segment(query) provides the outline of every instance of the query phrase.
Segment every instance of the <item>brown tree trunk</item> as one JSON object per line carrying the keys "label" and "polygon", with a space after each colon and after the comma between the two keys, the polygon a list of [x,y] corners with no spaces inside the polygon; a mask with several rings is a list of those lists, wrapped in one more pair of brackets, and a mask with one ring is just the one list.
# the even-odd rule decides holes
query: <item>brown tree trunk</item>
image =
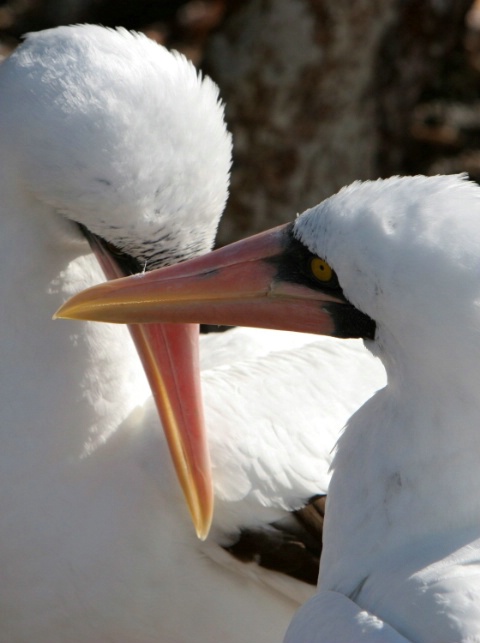
{"label": "brown tree trunk", "polygon": [[463,30],[464,16],[473,0],[248,0],[235,3],[219,31],[211,38],[207,49],[206,68],[219,84],[227,106],[227,115],[234,138],[234,160],[230,201],[220,230],[219,241],[223,243],[292,219],[295,215],[356,179],[374,178],[402,172],[410,114],[422,91],[436,72],[443,56],[455,43]]}

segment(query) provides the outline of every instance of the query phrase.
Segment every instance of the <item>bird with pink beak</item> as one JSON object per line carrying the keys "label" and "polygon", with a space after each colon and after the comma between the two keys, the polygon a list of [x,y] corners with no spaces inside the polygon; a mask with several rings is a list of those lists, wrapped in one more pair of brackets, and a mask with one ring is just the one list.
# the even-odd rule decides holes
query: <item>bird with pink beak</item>
{"label": "bird with pink beak", "polygon": [[178,266],[98,286],[76,296],[58,311],[57,316],[124,323],[169,321],[238,324],[321,333],[341,337],[361,337],[383,361],[389,382],[349,419],[336,449],[327,505],[318,592],[296,615],[286,636],[287,643],[365,641],[391,643],[477,640],[480,629],[480,450],[478,432],[480,421],[480,318],[479,314],[480,188],[462,176],[416,176],[352,184],[288,224]]}
{"label": "bird with pink beak", "polygon": [[[0,560],[4,581],[0,586],[1,641],[23,643],[150,643],[167,642],[277,643],[299,603],[313,593],[318,572],[319,540],[312,538],[312,524],[321,533],[331,449],[346,418],[375,388],[369,381],[350,406],[331,404],[345,384],[358,393],[371,360],[357,341],[350,351],[325,343],[289,352],[284,349],[306,343],[303,335],[238,329],[199,338],[197,324],[114,325],[77,322],[51,323],[51,313],[73,294],[102,281],[177,263],[209,250],[227,197],[231,146],[215,84],[199,75],[185,58],[136,33],[85,25],[48,30],[31,35],[0,67],[0,191],[1,341]],[[322,426],[325,438],[319,446],[298,429],[310,425],[309,401],[329,401]],[[353,351],[358,358],[348,376],[319,389],[312,368],[326,354],[330,373],[342,372]],[[309,380],[301,403],[293,389],[286,396],[280,384],[301,375]],[[199,388],[197,343],[201,346],[202,397]],[[312,454],[324,459],[323,471],[312,468]],[[183,490],[196,530],[181,499]],[[258,419],[247,410],[255,407]]]}

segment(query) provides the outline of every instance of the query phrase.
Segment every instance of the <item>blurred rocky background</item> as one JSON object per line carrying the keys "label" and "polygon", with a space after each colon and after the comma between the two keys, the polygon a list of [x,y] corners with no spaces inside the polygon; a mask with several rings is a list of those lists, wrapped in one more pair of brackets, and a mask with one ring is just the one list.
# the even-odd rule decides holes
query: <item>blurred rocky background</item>
{"label": "blurred rocky background", "polygon": [[235,0],[0,0],[0,54],[7,55],[21,40],[22,34],[63,24],[87,22],[139,30],[165,45],[182,51],[218,83],[227,106],[227,118],[234,137],[234,159],[230,200],[218,238],[222,244],[283,222],[355,179],[385,177],[394,174],[468,172],[473,179],[480,181],[480,0]]}

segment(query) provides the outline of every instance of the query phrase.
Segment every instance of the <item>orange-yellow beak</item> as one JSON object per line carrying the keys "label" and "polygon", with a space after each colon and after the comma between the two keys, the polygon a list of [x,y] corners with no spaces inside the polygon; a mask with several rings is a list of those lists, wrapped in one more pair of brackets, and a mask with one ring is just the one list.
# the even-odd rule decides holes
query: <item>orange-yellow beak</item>
{"label": "orange-yellow beak", "polygon": [[186,262],[155,271],[109,282],[89,289],[73,297],[56,313],[57,317],[122,323],[183,322],[251,326],[339,336],[373,338],[375,331],[375,323],[347,301],[335,277],[324,281],[318,281],[310,268],[312,261],[316,259],[292,234],[292,224],[287,224]]}
{"label": "orange-yellow beak", "polygon": [[[203,411],[200,383],[198,350],[199,328],[197,324],[150,324],[148,325],[130,325],[129,329],[144,367],[161,420],[177,475],[185,496],[197,535],[202,541],[208,536],[213,514],[213,487]],[[122,257],[113,253],[101,239],[84,230],[91,247],[107,278],[112,279],[124,276],[126,270],[122,266]]]}

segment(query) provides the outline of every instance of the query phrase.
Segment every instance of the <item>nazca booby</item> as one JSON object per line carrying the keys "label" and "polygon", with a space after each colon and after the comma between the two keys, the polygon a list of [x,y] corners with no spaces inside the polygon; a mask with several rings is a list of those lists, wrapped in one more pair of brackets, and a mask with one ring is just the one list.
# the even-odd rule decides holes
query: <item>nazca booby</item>
{"label": "nazca booby", "polygon": [[[3,368],[0,473],[1,643],[40,643],[132,643],[278,642],[298,601],[312,592],[306,584],[240,561],[243,534],[277,534],[276,546],[289,537],[292,550],[300,551],[300,524],[288,510],[299,509],[310,495],[326,491],[330,447],[346,417],[382,382],[382,371],[355,342],[345,351],[331,343],[268,356],[280,344],[274,336],[248,336],[243,330],[205,338],[204,355],[210,367],[224,365],[203,375],[217,508],[210,538],[201,543],[190,527],[141,365],[125,328],[109,325],[52,323],[51,311],[75,291],[103,280],[102,272],[83,237],[87,234],[105,270],[115,272],[120,259],[130,270],[134,264],[147,269],[209,250],[227,193],[230,146],[215,85],[198,78],[193,66],[140,35],[89,26],[60,28],[28,36],[26,41],[0,68],[0,148],[4,157],[0,172],[2,220],[1,351]],[[298,424],[308,421],[307,406],[299,408],[295,394],[278,396],[280,378],[295,378],[297,373],[311,374],[307,395],[329,402],[323,447],[301,435]],[[317,386],[310,353],[330,357],[329,377],[343,363],[348,370],[351,350],[359,357],[342,384],[359,394],[351,408],[340,403],[339,385]],[[325,459],[324,471],[310,468],[312,452]],[[289,440],[289,453],[274,448],[283,433]],[[253,403],[260,407],[260,423],[246,411]],[[299,345],[299,338],[284,336],[280,342]],[[367,367],[376,383],[361,381]],[[271,403],[284,410],[281,424]],[[239,362],[238,342],[242,357],[257,358]]]}
{"label": "nazca booby", "polygon": [[[240,320],[276,328],[281,309],[289,310],[281,319],[281,326],[343,336],[362,336],[386,366],[388,383],[350,418],[336,450],[326,512],[324,539],[318,593],[297,612],[285,639],[288,643],[364,641],[430,643],[480,641],[480,501],[477,490],[480,479],[480,398],[477,391],[480,374],[480,188],[462,176],[415,176],[352,184],[297,218],[295,222],[222,249],[209,256],[138,279],[120,280],[78,295],[65,314],[77,317],[118,321],[201,321],[227,324]],[[208,312],[201,303],[207,301],[215,310]],[[301,390],[304,381],[289,384]]]}

